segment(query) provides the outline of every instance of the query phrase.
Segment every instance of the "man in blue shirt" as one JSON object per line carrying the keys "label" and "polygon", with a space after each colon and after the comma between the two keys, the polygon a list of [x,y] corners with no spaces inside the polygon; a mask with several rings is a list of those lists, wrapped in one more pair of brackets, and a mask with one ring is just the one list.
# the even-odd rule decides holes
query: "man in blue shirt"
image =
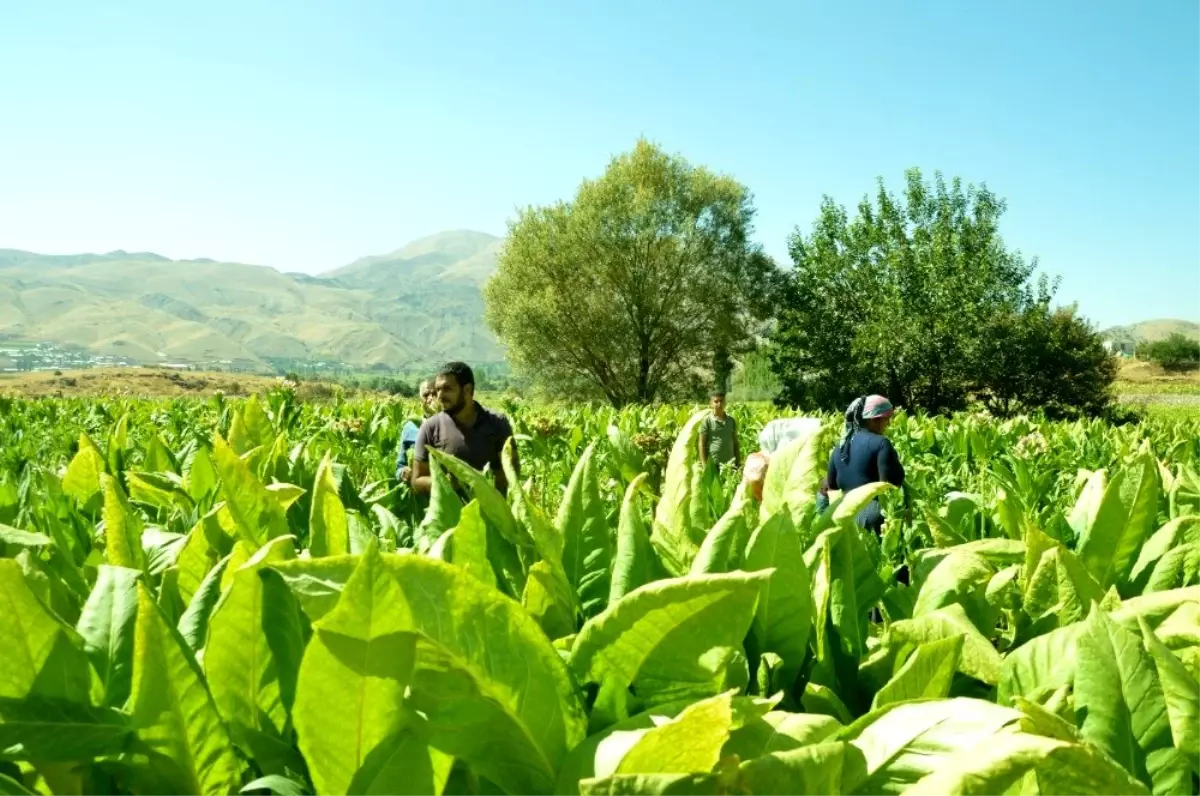
{"label": "man in blue shirt", "polygon": [[[398,481],[406,483],[410,481],[411,469],[411,452],[416,443],[419,431],[419,425],[410,419],[405,424],[401,432],[399,449],[396,467],[396,477]],[[421,382],[418,389],[422,404],[423,416],[422,421],[437,412],[437,393],[434,387],[433,379],[426,379]]]}

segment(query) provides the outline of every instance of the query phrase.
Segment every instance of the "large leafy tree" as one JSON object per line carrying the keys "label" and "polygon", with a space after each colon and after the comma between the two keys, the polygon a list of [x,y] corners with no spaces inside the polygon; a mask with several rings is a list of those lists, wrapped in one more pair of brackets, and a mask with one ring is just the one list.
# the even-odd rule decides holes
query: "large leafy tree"
{"label": "large leafy tree", "polygon": [[749,191],[733,179],[693,165],[643,140],[632,151],[614,159],[599,179],[585,181],[572,201],[522,210],[510,226],[510,234],[496,272],[485,288],[487,323],[507,346],[508,358],[517,370],[561,395],[600,396],[615,405],[681,396],[703,381],[724,380],[732,357],[751,346],[759,321],[771,312],[779,274],[773,262],[749,239],[754,211]]}
{"label": "large leafy tree", "polygon": [[976,393],[992,412],[1006,417],[1017,412],[1039,409],[1051,418],[1072,418],[1084,415],[1096,416],[1108,414],[1114,403],[1112,388],[1118,369],[1117,360],[1104,348],[1102,338],[1087,320],[1079,316],[1074,306],[1051,309],[1047,295],[1018,311],[997,313],[983,330]]}
{"label": "large leafy tree", "polygon": [[854,217],[826,196],[811,234],[794,233],[789,248],[795,267],[787,282],[771,350],[772,365],[782,384],[781,403],[837,406],[869,391],[887,394],[894,402],[935,412],[950,411],[963,406],[978,383],[984,331],[999,312],[1019,311],[1036,300],[1030,278],[1036,264],[1005,248],[997,226],[1006,205],[985,187],[964,186],[958,178],[947,184],[938,173],[931,184],[915,168],[907,172],[904,196],[896,197],[880,182],[874,198],[864,197]]}

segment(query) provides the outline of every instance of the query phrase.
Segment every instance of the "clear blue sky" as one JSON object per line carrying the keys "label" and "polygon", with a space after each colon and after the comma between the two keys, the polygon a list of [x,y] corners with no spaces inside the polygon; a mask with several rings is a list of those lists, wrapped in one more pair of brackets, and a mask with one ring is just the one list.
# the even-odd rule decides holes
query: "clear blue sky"
{"label": "clear blue sky", "polygon": [[644,0],[425,2],[72,2],[0,0],[0,246],[54,253],[146,249],[174,257],[205,256],[317,273],[440,230],[468,227],[502,235],[515,207],[563,198],[642,134],[690,160],[736,176],[757,196],[757,236],[772,254],[785,258],[788,233],[811,225],[823,193],[852,206],[881,176],[896,189],[909,165],[985,183],[1010,203],[1002,229],[1008,242],[1064,279],[1060,295],[1102,326],[1158,317],[1200,318],[1200,5],[1193,0],[922,1],[745,3]]}

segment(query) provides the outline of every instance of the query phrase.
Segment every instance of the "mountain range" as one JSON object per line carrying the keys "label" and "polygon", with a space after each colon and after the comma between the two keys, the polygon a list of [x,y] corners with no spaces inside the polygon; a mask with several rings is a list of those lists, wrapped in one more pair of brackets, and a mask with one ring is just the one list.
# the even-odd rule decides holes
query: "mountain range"
{"label": "mountain range", "polygon": [[1170,319],[1157,319],[1124,326],[1116,326],[1103,331],[1101,335],[1106,339],[1134,345],[1159,341],[1165,339],[1173,334],[1180,334],[1191,339],[1200,340],[1200,324],[1184,320]]}
{"label": "mountain range", "polygon": [[[366,257],[318,276],[282,272],[270,267],[200,259],[175,261],[152,253],[45,255],[0,248],[0,342],[45,343],[137,363],[187,362],[202,365],[234,363],[249,367],[324,361],[357,368],[398,370],[457,358],[478,364],[502,362],[504,351],[483,322],[482,286],[494,271],[502,239],[480,232],[461,230],[430,235],[388,254]],[[1161,339],[1174,332],[1200,338],[1200,325],[1188,321],[1158,320],[1104,330],[1104,338],[1136,344]]]}
{"label": "mountain range", "polygon": [[397,369],[451,359],[488,364],[503,361],[503,350],[483,323],[482,287],[495,268],[501,239],[485,233],[461,230],[430,235],[391,253],[365,258],[319,276],[282,272],[270,267],[200,259],[175,261],[155,254],[118,251],[105,254],[45,255],[0,248],[0,337],[10,341],[43,342],[140,363],[164,362],[265,364],[285,360],[314,362],[330,360],[356,367]]}

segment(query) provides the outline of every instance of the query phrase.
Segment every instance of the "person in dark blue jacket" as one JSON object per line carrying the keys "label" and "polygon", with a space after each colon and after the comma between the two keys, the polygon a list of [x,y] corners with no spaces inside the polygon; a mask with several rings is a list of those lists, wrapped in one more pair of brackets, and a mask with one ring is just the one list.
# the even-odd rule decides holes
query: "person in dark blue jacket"
{"label": "person in dark blue jacket", "polygon": [[[857,398],[846,410],[844,432],[841,440],[831,454],[827,475],[823,485],[825,489],[847,492],[870,483],[887,482],[899,487],[903,487],[905,474],[895,448],[885,434],[894,413],[894,408],[888,399],[878,394]],[[884,518],[878,499],[872,501],[857,515],[856,521],[860,526],[877,534],[881,534]]]}

